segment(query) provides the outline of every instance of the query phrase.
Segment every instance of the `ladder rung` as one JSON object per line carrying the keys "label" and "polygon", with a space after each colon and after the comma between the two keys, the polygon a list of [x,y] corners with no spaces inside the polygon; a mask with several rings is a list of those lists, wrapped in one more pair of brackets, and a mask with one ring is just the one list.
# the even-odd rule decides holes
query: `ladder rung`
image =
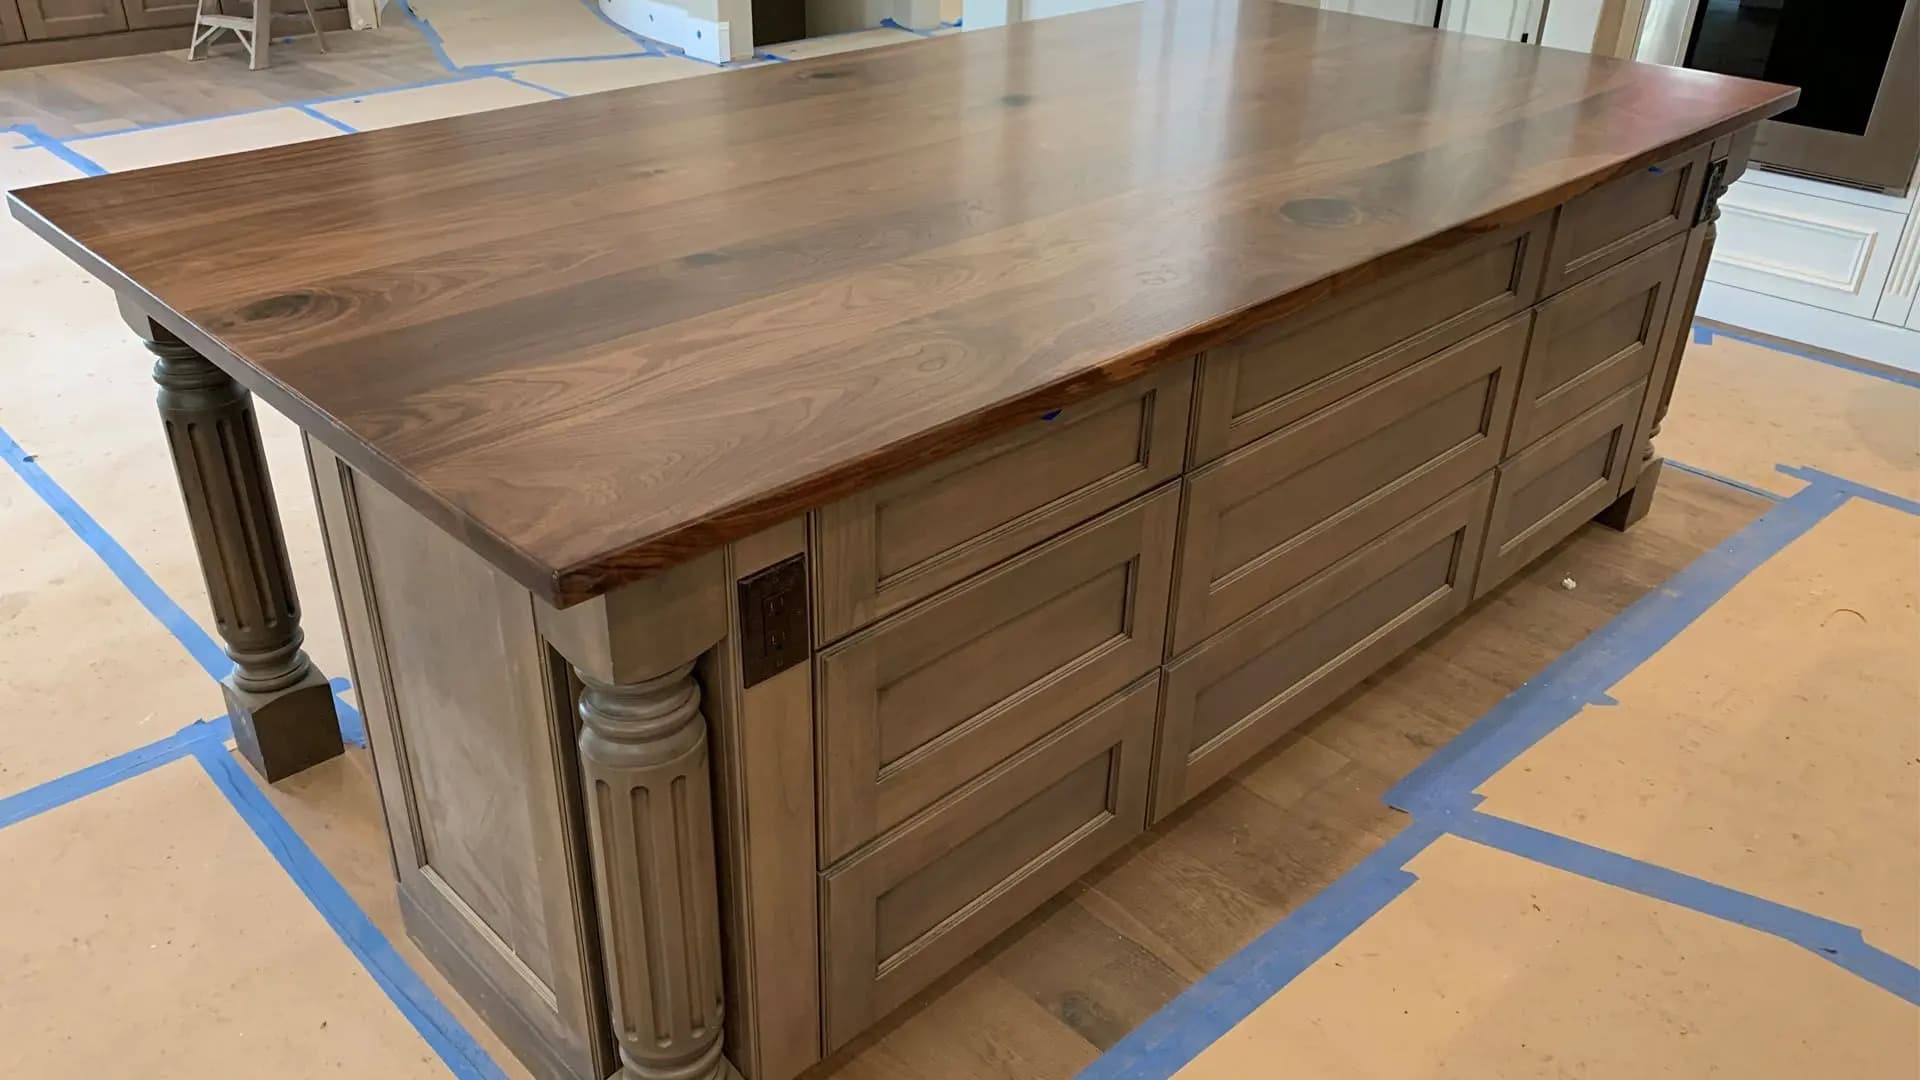
{"label": "ladder rung", "polygon": [[205,14],[198,17],[196,21],[199,25],[224,27],[242,30],[251,30],[253,26],[253,19],[248,17],[218,14]]}

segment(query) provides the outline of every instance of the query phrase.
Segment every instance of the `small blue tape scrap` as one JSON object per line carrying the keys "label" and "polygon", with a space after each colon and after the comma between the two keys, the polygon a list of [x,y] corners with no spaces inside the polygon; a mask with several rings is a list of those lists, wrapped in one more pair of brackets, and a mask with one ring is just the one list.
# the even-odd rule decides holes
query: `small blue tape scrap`
{"label": "small blue tape scrap", "polygon": [[1041,415],[1041,420],[1046,421],[1051,421],[1060,416],[1063,411],[1062,409],[1055,409]]}

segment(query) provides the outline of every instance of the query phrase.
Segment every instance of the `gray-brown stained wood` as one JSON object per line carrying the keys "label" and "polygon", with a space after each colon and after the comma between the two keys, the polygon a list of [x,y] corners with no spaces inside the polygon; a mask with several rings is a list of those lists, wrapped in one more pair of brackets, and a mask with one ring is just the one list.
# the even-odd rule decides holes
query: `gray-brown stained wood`
{"label": "gray-brown stained wood", "polygon": [[912,468],[1314,303],[1783,110],[1796,96],[1784,87],[1469,37],[1257,0],[1183,0],[1115,8],[890,48],[633,89],[14,192],[12,211],[354,464],[554,604],[572,604]]}

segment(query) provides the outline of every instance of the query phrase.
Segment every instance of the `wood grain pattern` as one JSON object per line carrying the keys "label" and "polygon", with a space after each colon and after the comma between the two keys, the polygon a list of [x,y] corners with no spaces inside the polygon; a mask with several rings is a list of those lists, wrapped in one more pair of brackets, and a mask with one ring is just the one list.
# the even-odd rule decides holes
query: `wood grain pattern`
{"label": "wood grain pattern", "polygon": [[1790,107],[1790,88],[1529,47],[1257,0],[1162,0],[904,45],[23,190],[9,196],[14,213],[339,453],[558,606],[576,603],[1188,356]]}

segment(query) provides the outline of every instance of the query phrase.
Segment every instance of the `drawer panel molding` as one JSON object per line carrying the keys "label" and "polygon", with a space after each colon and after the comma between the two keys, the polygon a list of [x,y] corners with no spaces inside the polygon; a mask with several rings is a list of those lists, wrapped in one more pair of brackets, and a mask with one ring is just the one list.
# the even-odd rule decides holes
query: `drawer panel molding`
{"label": "drawer panel molding", "polygon": [[996,765],[1156,667],[1162,658],[1178,502],[1178,487],[1170,485],[821,652],[817,662],[821,864],[832,863]]}
{"label": "drawer panel molding", "polygon": [[1687,240],[1682,234],[1634,257],[1539,305],[1534,332],[1522,374],[1509,446],[1511,453],[1527,446],[1623,388],[1647,377],[1654,365],[1669,315]]}
{"label": "drawer panel molding", "polygon": [[1551,295],[1691,228],[1700,204],[1711,146],[1704,146],[1610,181],[1564,204],[1557,213],[1542,295]]}
{"label": "drawer panel molding", "polygon": [[1198,379],[1193,459],[1199,465],[1265,436],[1527,308],[1538,297],[1549,214],[1472,241],[1431,260],[1205,354]]}
{"label": "drawer panel molding", "polygon": [[821,509],[813,518],[819,640],[832,641],[1112,508],[1180,474],[1186,447],[1193,365],[1190,360],[1086,402],[1067,407],[1045,419],[909,475],[880,484]]}
{"label": "drawer panel molding", "polygon": [[1531,316],[1521,314],[1197,472],[1188,483],[1172,652],[1182,653],[1498,464],[1505,442]]}
{"label": "drawer panel molding", "polygon": [[1169,666],[1152,804],[1152,820],[1158,821],[1332,701],[1463,609],[1471,596],[1494,481],[1487,475],[1420,513]]}
{"label": "drawer panel molding", "polygon": [[1620,391],[1502,465],[1476,595],[1481,595],[1554,546],[1613,501],[1620,489],[1625,468],[1637,461],[1632,437],[1647,385],[1644,380]]}
{"label": "drawer panel molding", "polygon": [[827,1051],[835,1049],[1004,930],[1143,830],[1159,682],[1157,673],[1069,723],[930,812],[919,816],[821,878]]}

